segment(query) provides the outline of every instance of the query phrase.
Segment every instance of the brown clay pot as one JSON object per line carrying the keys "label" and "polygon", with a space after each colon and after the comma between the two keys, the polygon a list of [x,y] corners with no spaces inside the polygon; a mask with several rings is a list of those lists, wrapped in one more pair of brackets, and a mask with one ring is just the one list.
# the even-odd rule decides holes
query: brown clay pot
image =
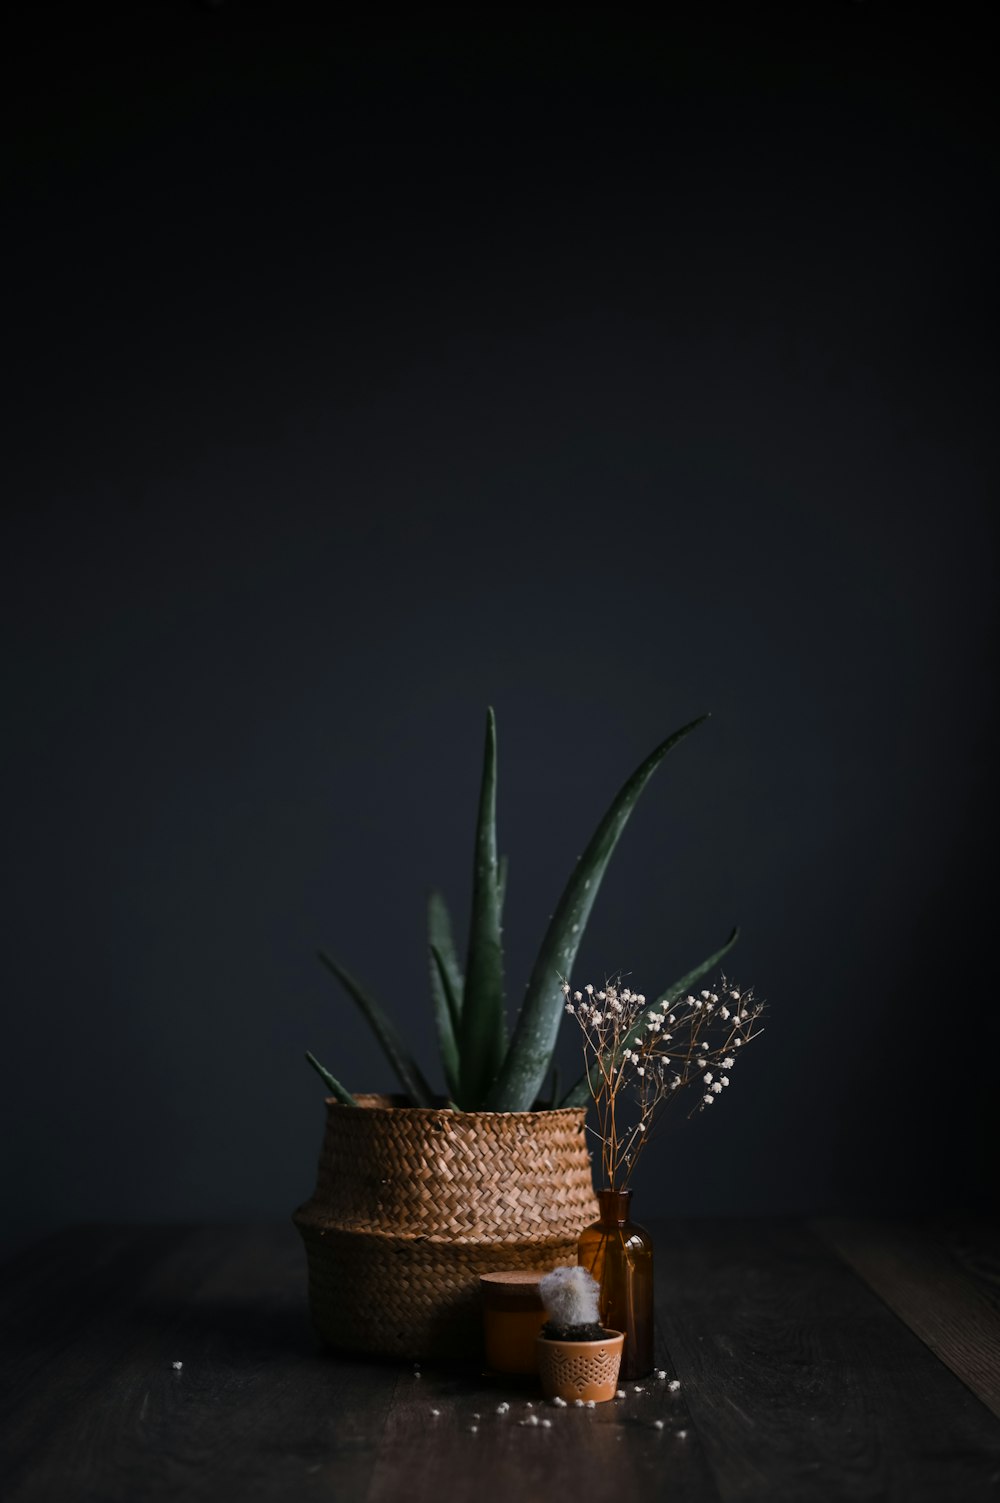
{"label": "brown clay pot", "polygon": [[328,1344],[345,1349],[409,1357],[482,1357],[483,1329],[480,1275],[498,1270],[525,1269],[541,1272],[576,1261],[579,1234],[597,1213],[582,1108],[518,1113],[462,1112],[398,1105],[393,1097],[361,1095],[355,1108],[330,1100],[315,1192],[293,1216],[307,1252],[311,1314],[317,1331]]}
{"label": "brown clay pot", "polygon": [[584,1401],[605,1402],[613,1399],[616,1391],[624,1341],[624,1332],[608,1332],[605,1339],[587,1342],[553,1340],[540,1335],[537,1339],[538,1367],[544,1394],[548,1398],[560,1397],[567,1402]]}

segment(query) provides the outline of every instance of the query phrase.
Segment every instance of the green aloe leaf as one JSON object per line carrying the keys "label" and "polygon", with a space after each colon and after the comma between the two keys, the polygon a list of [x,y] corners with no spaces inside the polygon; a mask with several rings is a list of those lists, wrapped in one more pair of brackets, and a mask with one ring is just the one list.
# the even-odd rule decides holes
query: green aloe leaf
{"label": "green aloe leaf", "polygon": [[[738,925],[732,931],[726,943],[695,968],[687,973],[647,1005],[625,1037],[620,1041],[619,1050],[630,1047],[636,1036],[643,1028],[645,1019],[651,1011],[671,1006],[694,986],[697,981],[714,968],[737,942],[740,931]],[[563,1100],[562,1106],[583,1106],[591,1099],[585,1074],[576,1083]],[[612,1062],[610,1055],[605,1061],[606,1067],[610,1069]]]}
{"label": "green aloe leaf", "polygon": [[508,858],[504,856],[499,859],[498,868],[497,891],[497,904],[499,913],[502,921],[503,911],[506,893],[508,869]]}
{"label": "green aloe leaf", "polygon": [[475,842],[472,901],[469,942],[459,1035],[461,1101],[467,1110],[480,1107],[499,1068],[505,1045],[505,1020],[496,833],[496,726],[492,707],[487,713],[483,768]]}
{"label": "green aloe leaf", "polygon": [[436,1015],[441,1006],[447,1008],[453,1035],[457,1041],[464,985],[464,981],[454,942],[450,914],[442,894],[436,890],[431,892],[428,901],[427,925],[429,950],[438,952],[448,976],[449,984],[447,991],[443,989],[437,968],[432,955],[430,967],[431,986]]}
{"label": "green aloe leaf", "polygon": [[308,1062],[324,1082],[330,1094],[345,1105],[357,1107],[357,1103],[354,1098],[340,1082],[325,1068],[311,1052],[307,1051],[305,1057]]}
{"label": "green aloe leaf", "polygon": [[379,1005],[354,977],[347,972],[325,952],[319,951],[319,960],[337,979],[355,1002],[368,1022],[406,1094],[419,1106],[433,1106],[433,1093],[394,1025]]}
{"label": "green aloe leaf", "polygon": [[608,864],[624,828],[650,777],[673,747],[709,717],[704,714],[667,738],[642,762],[618,792],[571,875],[548,928],[533,969],[510,1047],[485,1104],[492,1109],[508,1111],[529,1110],[536,1099],[548,1068],[562,1016],[564,1002],[559,981],[571,972],[589,915]]}
{"label": "green aloe leaf", "polygon": [[454,992],[453,978],[444,956],[435,944],[430,944],[432,992],[439,1039],[441,1058],[449,1096],[453,1100],[460,1099],[460,1077],[458,1049],[452,1020],[458,1013],[458,1002]]}

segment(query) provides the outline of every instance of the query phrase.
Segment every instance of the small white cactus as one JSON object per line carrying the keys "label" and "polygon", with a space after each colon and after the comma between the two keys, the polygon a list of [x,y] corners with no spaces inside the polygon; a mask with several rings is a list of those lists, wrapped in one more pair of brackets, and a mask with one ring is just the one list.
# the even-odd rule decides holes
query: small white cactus
{"label": "small white cactus", "polygon": [[599,1285],[587,1270],[579,1265],[557,1267],[539,1280],[539,1292],[548,1315],[554,1326],[565,1327],[587,1326],[599,1323]]}

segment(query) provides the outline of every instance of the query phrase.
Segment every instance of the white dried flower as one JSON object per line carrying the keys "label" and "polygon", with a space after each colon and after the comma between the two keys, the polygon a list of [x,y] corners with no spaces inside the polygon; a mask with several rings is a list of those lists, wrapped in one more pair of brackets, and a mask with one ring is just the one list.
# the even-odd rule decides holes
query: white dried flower
{"label": "white dried flower", "polygon": [[667,1021],[671,1025],[676,1024],[676,1014],[671,1013]]}
{"label": "white dried flower", "polygon": [[564,1009],[566,1013],[571,1015],[575,1015],[575,1010],[574,1006],[571,1002],[567,1002]]}
{"label": "white dried flower", "polygon": [[707,990],[703,990],[700,994],[703,1000],[709,1000],[711,993]]}
{"label": "white dried flower", "polygon": [[669,1391],[674,1392],[678,1391],[682,1385],[678,1379],[673,1379],[669,1382],[668,1387]]}
{"label": "white dried flower", "polygon": [[580,1398],[576,1398],[573,1402],[574,1407],[584,1407],[584,1401]]}
{"label": "white dried flower", "polygon": [[703,1041],[701,1045],[702,1050],[706,1052],[709,1048],[709,1045],[707,1041]]}
{"label": "white dried flower", "polygon": [[706,1093],[703,1099],[704,1104],[714,1104],[714,1096],[710,1093]]}
{"label": "white dried flower", "polygon": [[733,1067],[735,1062],[733,1057],[730,1056],[723,1059],[721,1063],[722,1067],[728,1069]]}
{"label": "white dried flower", "polygon": [[728,1087],[730,1083],[728,1076],[721,1076],[721,1083],[724,1087]]}
{"label": "white dried flower", "polygon": [[713,1075],[711,1071],[706,1070],[705,1074],[703,1078],[705,1083],[707,1084],[711,1083],[713,1079]]}
{"label": "white dried flower", "polygon": [[645,1072],[644,1066],[637,1066],[637,1074],[640,1076],[644,1076]]}
{"label": "white dried flower", "polygon": [[716,1094],[721,1093],[723,1087],[721,1082],[715,1082],[711,1087],[712,1092]]}
{"label": "white dried flower", "polygon": [[599,1012],[595,1010],[592,1010],[591,1015],[591,1023],[595,1026],[600,1025],[603,1021],[603,1015]]}
{"label": "white dried flower", "polygon": [[700,1069],[705,1070],[708,1062],[704,1058],[700,1058],[697,1060],[697,1064]]}
{"label": "white dried flower", "polygon": [[646,998],[644,994],[638,994],[635,999],[639,1005],[644,1005],[646,1001]]}
{"label": "white dried flower", "polygon": [[569,984],[564,982],[561,986],[561,990],[564,996],[568,996],[571,989]]}
{"label": "white dried flower", "polygon": [[575,1002],[580,1002],[583,1000],[582,993],[579,991],[574,991],[573,995]]}
{"label": "white dried flower", "polygon": [[732,1000],[739,1001],[740,999],[740,994],[737,989],[733,989],[729,991],[729,995]]}
{"label": "white dried flower", "polygon": [[742,1038],[737,1038],[734,1042],[734,1047],[739,1048],[743,1046],[743,1042]]}
{"label": "white dried flower", "polygon": [[713,1005],[718,1003],[719,999],[718,995],[714,993],[710,993],[710,999]]}
{"label": "white dried flower", "polygon": [[594,988],[592,984],[587,984],[584,989],[588,995],[592,997],[594,992]]}
{"label": "white dried flower", "polygon": [[682,1081],[680,1076],[675,1076],[671,1083],[671,1089],[677,1089],[681,1085]]}
{"label": "white dried flower", "polygon": [[719,1009],[719,1015],[723,1020],[727,1020],[730,1016],[730,1012],[728,1008],[724,1006]]}
{"label": "white dried flower", "polygon": [[597,994],[599,1000],[604,1001],[607,999],[607,993],[604,991],[599,991]]}

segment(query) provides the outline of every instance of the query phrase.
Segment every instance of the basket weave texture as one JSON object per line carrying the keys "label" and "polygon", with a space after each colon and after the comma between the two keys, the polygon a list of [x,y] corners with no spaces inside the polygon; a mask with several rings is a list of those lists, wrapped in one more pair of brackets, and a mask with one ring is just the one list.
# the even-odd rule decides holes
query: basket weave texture
{"label": "basket weave texture", "polygon": [[356,1096],[360,1109],[327,1101],[327,1121],[315,1193],[293,1216],[307,1253],[311,1315],[319,1335],[332,1346],[401,1357],[478,1356],[483,1346],[479,1275],[505,1269],[546,1269],[576,1261],[579,1233],[597,1217],[582,1109],[519,1113],[466,1113],[395,1105],[390,1096]]}

